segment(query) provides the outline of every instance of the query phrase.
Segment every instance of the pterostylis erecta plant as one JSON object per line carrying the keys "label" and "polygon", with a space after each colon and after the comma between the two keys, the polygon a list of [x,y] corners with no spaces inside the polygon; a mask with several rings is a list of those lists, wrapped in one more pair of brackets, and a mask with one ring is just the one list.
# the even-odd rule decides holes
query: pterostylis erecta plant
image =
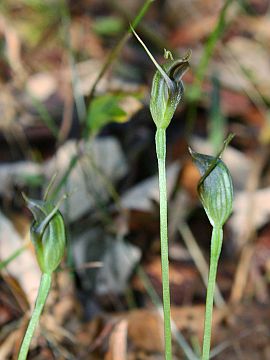
{"label": "pterostylis erecta plant", "polygon": [[50,290],[52,279],[52,275],[60,263],[64,255],[66,244],[66,239],[64,221],[59,209],[61,203],[65,196],[55,205],[48,200],[48,196],[50,188],[55,178],[53,178],[46,191],[43,200],[35,200],[27,198],[23,193],[28,209],[32,212],[34,219],[30,229],[31,240],[34,244],[37,261],[42,273],[38,294],[36,300],[34,309],[21,345],[18,360],[26,360],[32,338],[37,325]]}
{"label": "pterostylis erecta plant", "polygon": [[228,144],[232,140],[233,136],[231,133],[225,141],[222,149],[216,157],[197,153],[190,149],[191,156],[201,175],[202,176],[198,184],[198,194],[210,222],[213,228],[211,240],[210,261],[210,266],[209,270],[207,291],[205,315],[204,332],[203,345],[202,360],[208,360],[210,352],[211,338],[212,321],[213,303],[217,270],[218,262],[221,251],[223,238],[223,226],[232,212],[233,194],[233,189],[231,176],[229,170],[220,157]]}
{"label": "pterostylis erecta plant", "polygon": [[166,130],[169,125],[179,103],[182,98],[184,91],[182,77],[189,67],[189,60],[191,56],[191,50],[182,58],[174,60],[171,53],[165,50],[165,57],[167,61],[161,66],[156,61],[146,46],[133,29],[133,33],[142,45],[157,69],[153,79],[150,102],[150,111],[154,122],[156,126],[156,132],[155,139],[158,164],[160,200],[160,230],[161,252],[162,281],[163,291],[164,334],[165,346],[165,360],[172,360],[171,337],[170,306],[169,271],[168,248],[167,200],[166,171],[165,165],[166,157]]}

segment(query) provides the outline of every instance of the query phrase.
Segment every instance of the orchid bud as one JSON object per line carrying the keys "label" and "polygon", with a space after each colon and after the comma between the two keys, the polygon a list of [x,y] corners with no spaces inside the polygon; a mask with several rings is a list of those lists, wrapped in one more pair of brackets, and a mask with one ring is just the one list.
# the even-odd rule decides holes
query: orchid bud
{"label": "orchid bud", "polygon": [[184,93],[184,89],[182,81],[182,77],[187,70],[189,66],[189,60],[192,52],[188,52],[182,59],[176,60],[169,60],[161,67],[163,71],[157,70],[153,79],[152,86],[150,104],[150,109],[152,117],[157,127],[157,128],[161,128],[166,129],[169,124]]}
{"label": "orchid bud", "polygon": [[174,61],[172,55],[167,49],[164,56],[167,60],[167,62],[161,66],[157,62],[147,47],[132,27],[131,28],[134,34],[145,50],[157,69],[153,79],[150,103],[150,111],[153,119],[158,129],[166,129],[168,126],[181,99],[183,95],[184,91],[182,80],[181,80],[184,74],[189,68],[189,61],[191,57],[191,50],[189,50],[183,58]]}
{"label": "orchid bud", "polygon": [[27,206],[34,216],[34,220],[30,228],[31,239],[34,245],[38,263],[42,272],[50,274],[55,271],[63,258],[66,244],[66,239],[64,221],[59,209],[60,201],[55,207],[50,201],[43,201],[28,199],[24,194],[24,197],[27,203]]}
{"label": "orchid bud", "polygon": [[222,227],[232,212],[233,194],[233,189],[231,176],[227,167],[219,157],[215,157],[198,153],[189,149],[194,162],[198,169],[202,177],[198,185],[198,193],[206,213],[212,226],[218,227]]}

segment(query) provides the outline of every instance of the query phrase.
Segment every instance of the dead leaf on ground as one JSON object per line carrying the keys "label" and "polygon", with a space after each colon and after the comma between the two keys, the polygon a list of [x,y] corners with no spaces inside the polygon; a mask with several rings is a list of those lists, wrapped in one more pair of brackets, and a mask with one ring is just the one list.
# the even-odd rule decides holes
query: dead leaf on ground
{"label": "dead leaf on ground", "polygon": [[228,223],[232,230],[234,234],[234,238],[237,239],[237,244],[240,248],[244,245],[240,242],[244,237],[246,230],[252,226],[256,229],[258,229],[264,225],[269,222],[270,216],[270,188],[263,188],[265,189],[260,189],[254,192],[243,191],[235,194],[234,205],[234,209],[233,214]]}
{"label": "dead leaf on ground", "polygon": [[14,350],[14,345],[15,347],[16,340],[20,334],[20,331],[16,330],[14,330],[9,334],[1,344],[0,347],[0,359],[5,360],[5,359],[9,359],[12,354]]}
{"label": "dead leaf on ground", "polygon": [[[143,181],[126,192],[121,199],[121,203],[124,208],[145,211],[151,211],[152,205],[153,200],[159,202],[158,176],[154,176]],[[176,182],[180,166],[178,162],[168,166],[167,172],[167,178],[168,198],[173,190]]]}
{"label": "dead leaf on ground", "polygon": [[45,101],[56,92],[57,88],[57,82],[56,77],[52,75],[54,74],[44,72],[42,73],[37,73],[29,77],[27,81],[26,88],[30,95],[37,99],[41,102]]}
{"label": "dead leaf on ground", "polygon": [[[189,266],[182,263],[172,262],[171,260],[170,265],[170,272],[171,298],[171,303],[177,305],[190,302],[195,294],[197,295],[203,291],[203,286],[198,272],[194,266]],[[162,297],[162,283],[161,266],[160,257],[156,256],[153,260],[144,266],[144,270],[148,277],[159,296]],[[136,275],[133,281],[134,287],[139,290],[145,292],[144,284],[138,275]]]}
{"label": "dead leaf on ground", "polygon": [[126,360],[127,358],[127,335],[128,323],[126,319],[123,319],[118,322],[115,326],[110,336],[109,344],[109,348],[105,356],[105,360]]}
{"label": "dead leaf on ground", "polygon": [[[10,275],[11,275],[17,280],[24,292],[26,296],[31,308],[35,307],[34,306],[38,288],[39,286],[41,273],[33,252],[28,251],[30,250],[25,250],[22,254],[9,263],[6,267]],[[12,224],[4,215],[0,213],[0,248],[1,260],[5,260],[21,247],[22,247],[25,242],[25,240],[21,238],[15,229]],[[30,243],[30,239],[28,239],[28,243]],[[30,233],[27,233],[28,238]]]}
{"label": "dead leaf on ground", "polygon": [[258,42],[262,43],[267,46],[269,46],[270,38],[270,20],[268,16],[246,16],[242,15],[239,19],[239,23],[240,31],[244,31],[248,30],[255,38]]}
{"label": "dead leaf on ground", "polygon": [[203,40],[212,32],[217,21],[217,15],[211,15],[202,18],[197,22],[189,22],[183,25],[174,31],[170,40],[171,45],[174,47],[178,47],[178,46],[182,47],[191,46],[194,44]]}
{"label": "dead leaf on ground", "polygon": [[163,331],[163,324],[162,320],[158,311],[152,310],[140,309],[142,310],[134,310],[128,313],[126,317],[128,321],[128,334],[129,340],[134,348],[150,352],[162,352],[164,348]]}
{"label": "dead leaf on ground", "polygon": [[[97,138],[91,142],[82,142],[78,147],[75,141],[70,140],[60,147],[54,157],[44,164],[43,170],[49,181],[57,171],[57,181],[63,177],[70,165],[72,158],[79,156],[77,165],[70,174],[66,184],[66,189],[61,192],[69,190],[72,194],[66,201],[62,208],[65,215],[65,204],[68,203],[71,210],[65,216],[72,222],[78,219],[92,209],[99,203],[106,201],[111,196],[110,189],[111,184],[118,180],[127,173],[127,163],[123,152],[117,140],[111,137]],[[80,156],[77,154],[81,152]]]}

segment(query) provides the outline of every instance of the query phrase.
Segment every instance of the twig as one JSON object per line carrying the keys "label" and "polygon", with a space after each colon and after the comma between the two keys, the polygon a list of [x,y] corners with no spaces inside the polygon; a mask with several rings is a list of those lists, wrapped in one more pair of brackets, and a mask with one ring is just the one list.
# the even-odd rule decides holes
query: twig
{"label": "twig", "polygon": [[[204,283],[207,288],[208,280],[208,265],[203,255],[201,250],[196,241],[187,223],[183,222],[179,225],[178,229],[185,243],[185,244],[189,251],[191,256],[192,256],[194,262],[199,271]],[[220,308],[224,307],[225,303],[225,302],[221,293],[219,289],[218,285],[216,285],[214,297],[215,305]]]}

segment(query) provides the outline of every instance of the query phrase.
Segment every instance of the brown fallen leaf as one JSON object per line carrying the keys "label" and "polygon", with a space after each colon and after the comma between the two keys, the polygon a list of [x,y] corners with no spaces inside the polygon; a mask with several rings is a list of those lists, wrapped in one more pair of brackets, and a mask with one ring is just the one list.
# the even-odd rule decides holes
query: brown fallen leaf
{"label": "brown fallen leaf", "polygon": [[[136,357],[140,353],[148,355],[147,359],[152,359],[152,355],[156,359],[163,355],[164,347],[163,330],[162,309],[137,309],[127,312],[119,313],[116,315],[99,316],[84,326],[76,336],[76,343],[80,343],[84,348],[82,358],[87,358],[91,352],[94,359],[97,354],[99,360],[104,354],[104,348],[106,349],[109,341],[109,347],[106,353],[106,360],[136,359],[145,357]],[[171,315],[175,325],[173,332],[174,339],[175,329],[177,329],[185,334],[192,334],[198,337],[201,342],[203,336],[204,318],[205,307],[201,305],[189,306],[184,307],[172,306],[171,311]],[[213,315],[213,333],[219,333],[215,330],[227,314],[226,309],[220,310],[215,308]],[[121,359],[119,353],[114,352],[116,345],[121,349]],[[128,349],[124,348],[128,342]],[[111,357],[115,354],[118,357]],[[186,335],[187,340],[190,335]],[[126,353],[126,358],[122,357]],[[116,328],[117,324],[120,327]],[[215,335],[213,339],[215,342]]]}
{"label": "brown fallen leaf", "polygon": [[[133,310],[127,314],[128,326],[128,337],[129,343],[136,348],[147,352],[162,353],[164,348],[163,337],[163,322],[159,312],[156,310],[140,309],[138,310]],[[175,307],[171,307],[171,316],[178,330],[182,331],[187,331],[190,333],[196,334],[201,341],[203,337],[204,319],[205,306],[199,305],[197,306]],[[213,318],[213,334],[216,327],[217,327],[227,314],[225,310],[214,309]]]}
{"label": "brown fallen leaf", "polygon": [[14,331],[12,331],[5,339],[0,346],[0,359],[4,360],[9,358],[10,356],[13,352],[16,340],[18,337],[20,333],[20,331],[16,330]]}
{"label": "brown fallen leaf", "polygon": [[0,18],[0,36],[2,32],[6,42],[6,48],[5,55],[7,58],[10,66],[14,72],[17,78],[16,80],[20,79],[23,80],[26,75],[23,65],[21,57],[21,40],[18,33],[11,23],[5,17],[1,15]]}
{"label": "brown fallen leaf", "polygon": [[[36,261],[35,257],[33,253],[27,249],[16,258],[8,264],[6,268],[11,276],[15,278],[23,290],[27,297],[28,302],[31,308],[33,308],[35,302],[37,291],[39,286],[40,278],[40,270]],[[24,245],[26,244],[30,244],[30,240],[26,238],[30,236],[29,232],[26,236],[24,241],[23,240],[15,229],[13,225],[4,215],[0,213],[0,248],[1,260],[5,260]]]}
{"label": "brown fallen leaf", "polygon": [[191,159],[188,159],[183,166],[180,172],[179,179],[179,185],[188,192],[192,199],[197,199],[198,195],[197,194],[197,185],[200,178],[201,177],[197,169]]}
{"label": "brown fallen leaf", "polygon": [[115,326],[110,336],[109,344],[109,348],[105,356],[105,360],[126,360],[127,356],[127,335],[128,323],[126,319],[123,319],[118,322]]}
{"label": "brown fallen leaf", "polygon": [[[170,274],[171,296],[171,300],[172,304],[179,305],[185,304],[190,302],[194,296],[203,293],[203,286],[198,272],[194,266],[187,265],[183,263],[175,261],[170,261]],[[162,281],[161,268],[160,257],[156,256],[153,260],[144,266],[144,270],[150,281],[151,281],[152,285],[159,296],[162,297]],[[141,278],[136,274],[133,281],[133,287],[139,291],[145,292],[144,284]]]}
{"label": "brown fallen leaf", "polygon": [[[203,338],[204,322],[205,310],[205,305],[192,305],[194,306],[174,307],[171,308],[171,316],[175,323],[177,328],[182,332],[187,331],[192,334],[196,334],[201,342]],[[216,327],[218,326],[227,314],[227,309],[225,308],[222,309],[214,308],[212,326],[213,340],[215,340],[215,335],[214,337]]]}
{"label": "brown fallen leaf", "polygon": [[268,46],[270,39],[270,20],[268,16],[249,16],[242,15],[239,19],[239,31],[245,31],[248,29],[249,32],[252,33],[258,42],[263,43],[263,45]]}
{"label": "brown fallen leaf", "polygon": [[252,192],[246,191],[242,191],[236,194],[234,202],[234,211],[229,223],[235,237],[238,241],[236,245],[240,248],[243,246],[243,242],[246,238],[244,236],[246,229],[248,229],[252,222],[255,229],[258,229],[264,225],[269,222],[270,208],[270,187],[267,188],[261,189]]}
{"label": "brown fallen leaf", "polygon": [[128,338],[131,343],[135,348],[149,352],[162,352],[164,348],[163,331],[163,322],[158,311],[154,310],[141,309],[139,310],[134,310],[127,314],[128,326]]}
{"label": "brown fallen leaf", "polygon": [[194,22],[189,22],[181,26],[173,32],[172,36],[170,40],[172,47],[179,47],[190,46],[199,42],[207,37],[212,32],[217,21],[217,15],[211,15],[200,19],[200,21]]}

